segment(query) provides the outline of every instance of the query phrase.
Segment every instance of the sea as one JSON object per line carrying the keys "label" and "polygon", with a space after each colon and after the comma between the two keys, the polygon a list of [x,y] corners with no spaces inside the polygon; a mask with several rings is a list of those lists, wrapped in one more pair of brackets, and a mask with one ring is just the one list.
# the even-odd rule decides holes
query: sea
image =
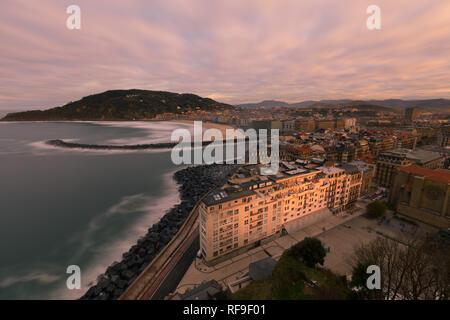
{"label": "sea", "polygon": [[[179,128],[193,129],[192,125],[172,122],[135,121],[131,122],[0,122],[0,299],[78,299],[90,287],[112,262],[121,260],[121,256],[155,223],[173,206],[180,202],[177,185],[172,174],[183,168],[172,163],[169,149],[132,151],[63,149],[49,146],[45,143],[49,138],[88,144],[126,145],[165,142],[169,142],[172,131]],[[71,274],[66,271],[73,264],[81,269],[81,289],[69,289],[66,283]]]}

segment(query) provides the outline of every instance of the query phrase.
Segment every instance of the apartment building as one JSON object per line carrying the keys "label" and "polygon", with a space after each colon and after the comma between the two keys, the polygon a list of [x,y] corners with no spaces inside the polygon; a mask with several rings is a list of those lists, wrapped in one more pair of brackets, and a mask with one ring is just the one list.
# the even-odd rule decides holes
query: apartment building
{"label": "apartment building", "polygon": [[420,113],[418,108],[414,107],[410,108],[406,108],[405,111],[405,119],[410,122],[414,121],[415,120],[419,117]]}
{"label": "apartment building", "polygon": [[371,192],[372,190],[372,184],[373,178],[375,175],[375,165],[359,160],[355,161],[353,161],[348,164],[352,165],[358,167],[358,168],[362,175],[361,185],[360,192],[362,194],[367,194]]}
{"label": "apartment building", "polygon": [[336,128],[336,121],[334,120],[316,120],[316,128],[317,130],[324,129],[331,129]]}
{"label": "apartment building", "polygon": [[280,158],[283,160],[304,159],[310,159],[314,157],[314,154],[312,149],[308,146],[303,146],[305,145],[300,146],[292,145],[282,145],[284,146],[280,146]]}
{"label": "apartment building", "polygon": [[291,134],[295,133],[296,129],[296,127],[295,120],[283,120],[282,123],[282,129],[281,133],[285,135]]}
{"label": "apartment building", "polygon": [[441,147],[445,147],[450,146],[450,131],[446,131],[448,132],[443,132],[438,135],[437,144]]}
{"label": "apartment building", "polygon": [[307,120],[296,120],[295,127],[297,132],[312,132],[315,130],[316,126],[315,120],[309,119],[305,119]]}
{"label": "apartment building", "polygon": [[204,261],[213,263],[219,259],[223,258],[236,251],[259,245],[265,239],[302,226],[304,221],[326,217],[345,208],[359,197],[362,175],[356,166],[348,166],[342,167],[331,165],[314,168],[307,168],[296,162],[282,162],[281,168],[275,176],[260,176],[257,166],[244,166],[223,186],[214,191],[206,197],[199,206],[200,226],[200,247]]}
{"label": "apartment building", "polygon": [[357,121],[357,119],[355,118],[347,118],[343,121],[345,121],[345,126],[344,124],[345,129],[348,129],[356,127]]}
{"label": "apartment building", "polygon": [[389,137],[386,136],[382,137],[378,137],[372,138],[369,140],[369,144],[370,150],[372,154],[377,155],[383,152],[393,149],[395,145],[395,141],[393,137]]}
{"label": "apartment building", "polygon": [[402,134],[400,134],[396,136],[395,148],[399,148],[414,149],[416,148],[417,140],[417,136]]}
{"label": "apartment building", "polygon": [[375,178],[376,182],[382,185],[389,186],[392,184],[394,176],[397,172],[397,168],[401,166],[405,166],[413,164],[432,169],[441,168],[444,166],[444,157],[438,153],[419,149],[415,150],[405,149],[400,148],[378,154],[376,164],[376,173]]}

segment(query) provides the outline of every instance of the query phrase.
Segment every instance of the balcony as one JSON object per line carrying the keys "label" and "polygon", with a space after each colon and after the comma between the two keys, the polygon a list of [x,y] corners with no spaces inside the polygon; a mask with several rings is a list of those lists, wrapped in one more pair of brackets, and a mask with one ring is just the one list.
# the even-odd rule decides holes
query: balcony
{"label": "balcony", "polygon": [[250,225],[250,229],[253,229],[259,227],[263,225],[263,222],[261,221],[258,222]]}

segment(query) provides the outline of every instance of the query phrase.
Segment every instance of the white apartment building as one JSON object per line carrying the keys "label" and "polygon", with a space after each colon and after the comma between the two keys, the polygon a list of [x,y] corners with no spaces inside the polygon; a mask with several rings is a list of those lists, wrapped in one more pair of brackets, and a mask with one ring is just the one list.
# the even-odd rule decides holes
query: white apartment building
{"label": "white apartment building", "polygon": [[330,164],[326,166],[313,168],[306,168],[295,162],[283,162],[282,167],[275,176],[260,176],[257,165],[242,167],[225,185],[209,194],[202,202],[199,208],[200,224],[200,248],[205,261],[210,262],[245,247],[256,246],[265,238],[279,234],[290,224],[298,222],[304,217],[340,211],[359,197],[362,179],[362,174],[356,166],[347,165],[339,167]]}

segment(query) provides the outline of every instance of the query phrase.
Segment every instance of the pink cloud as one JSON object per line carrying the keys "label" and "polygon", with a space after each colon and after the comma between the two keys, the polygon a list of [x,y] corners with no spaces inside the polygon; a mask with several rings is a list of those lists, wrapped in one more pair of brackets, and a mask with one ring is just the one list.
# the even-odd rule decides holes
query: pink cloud
{"label": "pink cloud", "polygon": [[329,98],[413,98],[450,97],[450,63],[448,56],[450,45],[450,2],[443,0],[430,1],[420,0],[377,1],[382,13],[382,30],[370,32],[365,26],[368,1],[337,1],[257,0],[212,0],[99,1],[77,0],[82,12],[82,30],[72,32],[65,27],[66,7],[73,2],[52,0],[3,0],[0,6],[0,36],[2,40],[0,55],[0,107],[28,106],[33,107],[52,107],[94,93],[116,88],[136,88],[194,93],[231,103],[244,102],[271,98],[292,101]]}

